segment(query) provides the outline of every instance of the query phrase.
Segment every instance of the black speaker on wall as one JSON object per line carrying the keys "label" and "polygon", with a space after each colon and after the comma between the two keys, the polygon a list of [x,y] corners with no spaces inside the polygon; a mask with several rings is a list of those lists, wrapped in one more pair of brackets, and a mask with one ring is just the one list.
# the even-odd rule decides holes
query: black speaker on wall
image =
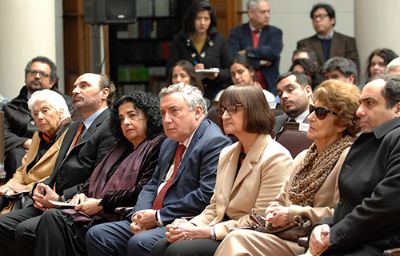
{"label": "black speaker on wall", "polygon": [[136,23],[136,0],[85,0],[84,5],[84,10],[85,22],[91,24],[99,24],[122,23]]}

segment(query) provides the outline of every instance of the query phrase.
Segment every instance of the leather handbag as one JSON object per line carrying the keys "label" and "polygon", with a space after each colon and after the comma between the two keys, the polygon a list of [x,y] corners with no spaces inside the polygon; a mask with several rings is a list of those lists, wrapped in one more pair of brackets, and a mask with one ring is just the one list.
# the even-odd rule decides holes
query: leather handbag
{"label": "leather handbag", "polygon": [[257,215],[253,209],[250,213],[251,219],[256,223],[252,228],[257,231],[266,233],[273,234],[282,239],[290,241],[297,242],[300,237],[308,236],[308,235],[311,230],[312,224],[310,219],[304,216],[300,215],[295,215],[292,220],[287,226],[281,227],[272,227],[271,223],[266,224],[266,220],[264,216]]}

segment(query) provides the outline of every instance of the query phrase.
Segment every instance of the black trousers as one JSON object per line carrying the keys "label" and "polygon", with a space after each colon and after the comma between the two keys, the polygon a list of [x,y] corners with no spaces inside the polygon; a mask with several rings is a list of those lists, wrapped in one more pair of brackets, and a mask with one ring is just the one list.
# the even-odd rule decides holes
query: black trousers
{"label": "black trousers", "polygon": [[222,242],[210,239],[202,239],[184,240],[178,241],[172,244],[167,241],[167,239],[163,239],[156,242],[153,248],[150,255],[153,256],[178,256],[176,255],[183,256],[213,256],[219,245]]}
{"label": "black trousers", "polygon": [[321,255],[325,256],[366,256],[364,255],[373,256],[379,256],[383,255],[383,250],[376,247],[372,245],[362,245],[357,248],[356,248],[349,250],[331,250],[333,249],[328,250]]}
{"label": "black trousers", "polygon": [[22,159],[25,155],[26,154],[26,150],[22,148],[14,148],[10,150],[9,150],[5,156],[4,163],[4,168],[7,174],[6,178],[7,182],[13,175],[19,166],[20,167],[22,164]]}
{"label": "black trousers", "polygon": [[37,236],[35,255],[42,256],[74,256],[87,255],[85,243],[85,234],[90,227],[90,223],[82,222],[75,222],[71,216],[63,213],[61,210],[55,209],[50,209],[43,213],[36,231],[36,238]]}
{"label": "black trousers", "polygon": [[43,212],[31,206],[27,208],[19,210],[14,211],[4,215],[0,215],[0,241],[1,255],[4,256],[25,255],[30,256],[32,255],[35,247],[35,242],[36,238],[35,233],[36,227],[41,216]]}

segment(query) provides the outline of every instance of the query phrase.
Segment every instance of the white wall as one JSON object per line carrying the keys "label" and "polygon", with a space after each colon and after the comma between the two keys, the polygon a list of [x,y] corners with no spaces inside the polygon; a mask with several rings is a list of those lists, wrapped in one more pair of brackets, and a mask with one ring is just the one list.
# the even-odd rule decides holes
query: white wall
{"label": "white wall", "polygon": [[400,35],[397,30],[400,24],[400,17],[399,13],[400,7],[400,1],[396,0],[382,0],[378,1],[372,0],[355,0],[355,31],[359,54],[363,57],[361,59],[362,69],[362,73],[364,76],[367,59],[370,53],[377,48],[389,48],[393,50],[398,54],[400,54]]}
{"label": "white wall", "polygon": [[[15,97],[24,83],[24,70],[25,66],[29,60],[38,55],[44,55],[57,62],[55,64],[63,63],[63,58],[56,58],[56,21],[55,8],[56,4],[62,4],[62,0],[1,0],[0,17],[0,32],[1,36],[0,45],[0,76],[1,80],[0,85],[0,93],[10,99]],[[62,24],[60,30],[60,21],[58,21],[57,34],[59,39],[61,34],[61,43],[62,41]],[[58,47],[62,53],[62,44],[57,40]],[[62,18],[60,14],[58,19]]]}
{"label": "white wall", "polygon": [[[281,73],[285,72],[290,68],[292,52],[295,50],[297,41],[304,38],[315,34],[309,14],[314,4],[321,2],[328,3],[332,5],[336,12],[336,24],[335,29],[340,32],[354,37],[354,29],[353,0],[325,0],[321,1],[315,0],[269,0],[271,7],[271,19],[270,24],[279,27],[283,32],[283,39],[284,47],[281,56],[281,60],[280,69]],[[243,0],[243,10],[246,10],[246,4],[247,0]],[[247,15],[243,15],[243,20],[247,20]]]}

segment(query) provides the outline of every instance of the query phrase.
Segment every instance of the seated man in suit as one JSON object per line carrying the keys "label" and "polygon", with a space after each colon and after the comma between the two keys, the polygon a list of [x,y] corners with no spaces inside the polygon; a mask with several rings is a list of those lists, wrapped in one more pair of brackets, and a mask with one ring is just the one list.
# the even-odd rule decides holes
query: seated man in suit
{"label": "seated man in suit", "polygon": [[342,166],[341,174],[338,181],[340,200],[334,211],[334,216],[324,221],[319,225],[315,227],[310,237],[310,250],[313,255],[319,255],[322,251],[326,250],[322,255],[382,255],[385,249],[400,246],[400,223],[398,219],[400,208],[398,201],[400,193],[399,157],[400,151],[400,78],[395,76],[382,76],[366,84],[362,91],[360,100],[361,104],[356,113],[359,118],[360,127],[363,132],[353,144]]}
{"label": "seated man in suit", "polygon": [[207,112],[206,103],[199,89],[182,83],[172,85],[160,91],[160,109],[162,116],[163,127],[167,138],[161,146],[158,163],[151,180],[143,188],[139,195],[130,220],[126,220],[97,225],[88,230],[86,237],[86,242],[88,255],[96,256],[109,255],[149,255],[154,243],[165,237],[166,225],[172,223],[176,218],[196,216],[207,206],[212,195],[215,184],[216,172],[220,150],[231,143],[216,124],[205,118]]}
{"label": "seated man in suit", "polygon": [[347,58],[341,57],[333,57],[331,58],[325,62],[321,69],[321,73],[327,81],[327,79],[332,79],[339,80],[345,82],[351,83],[357,85],[357,81],[358,73],[356,64],[351,60]]}
{"label": "seated man in suit", "polygon": [[255,68],[256,72],[256,79],[264,89],[271,91],[274,95],[276,93],[275,82],[279,75],[279,71],[280,55],[283,47],[282,32],[279,28],[269,25],[270,15],[270,4],[268,0],[248,0],[247,7],[249,22],[238,26],[231,30],[228,39],[229,44],[232,57],[234,57],[238,54],[246,56],[249,59],[251,66]]}
{"label": "seated man in suit", "polygon": [[56,85],[58,79],[56,66],[48,57],[38,56],[29,61],[25,68],[25,84],[21,89],[18,96],[3,106],[4,115],[5,135],[5,158],[4,167],[7,173],[7,179],[11,178],[16,169],[21,166],[23,156],[25,155],[31,144],[33,135],[37,129],[37,127],[29,109],[27,102],[33,92],[44,89],[50,89],[60,93],[66,101],[71,111],[71,97],[62,94],[57,90]]}
{"label": "seated man in suit", "polygon": [[39,183],[33,190],[33,196],[34,204],[24,209],[18,210],[5,215],[0,216],[0,246],[2,254],[9,255],[31,255],[34,250],[35,238],[35,229],[44,210],[55,206],[48,200],[61,201],[69,199],[76,194],[89,177],[94,168],[103,158],[114,141],[110,131],[108,121],[109,117],[108,102],[113,96],[115,89],[106,76],[88,73],[80,76],[74,84],[73,95],[74,114],[78,114],[83,121],[78,121],[71,125],[61,145],[59,155],[52,173],[43,183]]}
{"label": "seated man in suit", "polygon": [[297,42],[297,49],[305,47],[313,50],[317,53],[318,63],[321,67],[324,62],[331,58],[336,56],[349,58],[356,64],[358,68],[360,67],[358,54],[355,39],[346,35],[336,32],[334,28],[336,22],[335,11],[331,5],[318,3],[313,6],[310,15],[313,27],[317,34],[301,40]]}
{"label": "seated man in suit", "polygon": [[292,72],[288,72],[281,75],[278,79],[276,84],[277,90],[277,94],[280,98],[280,103],[284,112],[283,114],[277,116],[276,119],[274,130],[276,136],[279,136],[279,133],[282,132],[285,123],[288,122],[304,123],[308,123],[307,117],[309,114],[309,106],[312,101],[312,90],[309,79],[306,75],[302,73]]}

